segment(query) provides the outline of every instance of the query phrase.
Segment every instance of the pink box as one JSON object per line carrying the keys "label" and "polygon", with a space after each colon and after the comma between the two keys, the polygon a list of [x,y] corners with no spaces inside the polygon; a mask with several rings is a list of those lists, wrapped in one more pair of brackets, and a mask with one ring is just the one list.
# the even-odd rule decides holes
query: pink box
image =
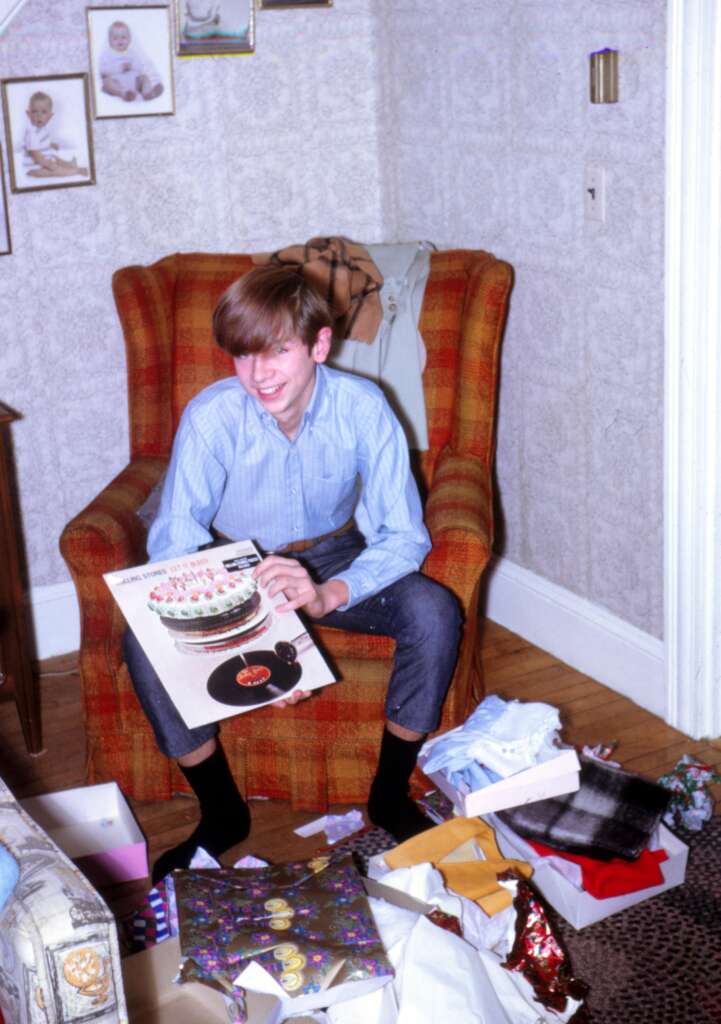
{"label": "pink box", "polygon": [[77,865],[94,885],[107,885],[147,877],[149,873],[146,841],[119,787],[114,782],[36,796],[22,801],[21,805],[36,822]]}

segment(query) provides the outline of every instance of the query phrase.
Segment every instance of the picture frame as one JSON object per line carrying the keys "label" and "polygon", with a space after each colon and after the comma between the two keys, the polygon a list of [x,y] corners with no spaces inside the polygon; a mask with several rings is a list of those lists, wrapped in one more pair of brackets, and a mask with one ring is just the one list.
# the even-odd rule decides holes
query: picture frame
{"label": "picture frame", "polygon": [[8,255],[12,253],[12,249],[9,218],[2,153],[2,149],[0,146],[0,178],[1,184],[0,189],[2,193],[2,203],[0,206],[0,256],[4,255]]}
{"label": "picture frame", "polygon": [[334,0],[258,0],[258,7],[262,10],[287,9],[317,7],[332,7]]}
{"label": "picture frame", "polygon": [[170,8],[166,5],[110,5],[86,7],[90,71],[94,115],[96,119],[108,119],[175,114],[175,98]]}
{"label": "picture frame", "polygon": [[251,54],[255,52],[255,13],[254,0],[175,0],[176,54],[180,57],[236,55]]}
{"label": "picture frame", "polygon": [[18,193],[58,188],[92,185],[96,184],[91,124],[88,73],[80,73],[3,79],[1,84],[11,193]]}
{"label": "picture frame", "polygon": [[17,14],[28,0],[0,0],[0,35],[4,32]]}

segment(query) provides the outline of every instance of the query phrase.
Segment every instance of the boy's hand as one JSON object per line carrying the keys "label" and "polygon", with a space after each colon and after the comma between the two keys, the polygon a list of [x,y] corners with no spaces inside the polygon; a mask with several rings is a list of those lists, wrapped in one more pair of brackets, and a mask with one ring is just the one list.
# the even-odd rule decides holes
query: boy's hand
{"label": "boy's hand", "polygon": [[287,698],[276,702],[272,705],[273,707],[284,708],[293,705],[312,696],[312,691],[299,690],[294,692]]}
{"label": "boy's hand", "polygon": [[276,607],[277,611],[281,613],[301,608],[314,618],[320,618],[349,600],[348,586],[342,581],[333,579],[321,584],[315,583],[303,565],[294,559],[276,555],[270,555],[263,559],[255,569],[252,576],[266,589],[270,598],[282,591],[287,600]]}

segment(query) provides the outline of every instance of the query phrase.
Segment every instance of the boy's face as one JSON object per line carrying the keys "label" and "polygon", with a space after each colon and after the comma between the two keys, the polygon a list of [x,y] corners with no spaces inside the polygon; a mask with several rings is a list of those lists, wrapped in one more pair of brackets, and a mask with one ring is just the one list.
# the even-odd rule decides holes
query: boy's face
{"label": "boy's face", "polygon": [[40,98],[33,98],[30,103],[27,113],[32,125],[39,128],[46,126],[53,114],[52,104],[48,99]]}
{"label": "boy's face", "polygon": [[123,52],[127,49],[130,43],[130,29],[125,25],[118,24],[110,26],[109,35],[109,42],[111,47],[115,50]]}
{"label": "boy's face", "polygon": [[236,375],[247,393],[258,400],[275,418],[281,427],[293,429],[299,424],[312,395],[315,379],[315,365],[324,362],[330,349],[331,335],[330,328],[322,328],[310,352],[300,337],[293,337],[277,344],[263,352],[234,357],[234,364]]}

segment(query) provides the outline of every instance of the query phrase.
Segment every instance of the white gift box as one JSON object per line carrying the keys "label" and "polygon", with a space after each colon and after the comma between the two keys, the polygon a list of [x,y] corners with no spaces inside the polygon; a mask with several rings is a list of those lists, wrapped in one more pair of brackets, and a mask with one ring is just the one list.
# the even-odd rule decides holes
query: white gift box
{"label": "white gift box", "polygon": [[[463,783],[460,788],[455,788],[441,771],[426,774],[453,803],[455,812],[458,816],[473,817],[559,795],[577,791],[580,784],[580,764],[575,748],[564,748],[559,751],[558,755],[473,792]],[[427,758],[421,754],[417,763],[422,771]]]}
{"label": "white gift box", "polygon": [[149,873],[145,839],[122,793],[116,783],[107,783],[37,796],[20,801],[22,807],[80,869],[94,885],[106,885],[146,877]]}
{"label": "white gift box", "polygon": [[668,859],[659,865],[664,878],[663,884],[646,888],[621,896],[598,899],[579,889],[558,871],[548,859],[538,855],[529,844],[494,815],[489,815],[486,819],[495,829],[498,846],[504,856],[524,860],[533,866],[532,883],[547,901],[577,930],[610,916],[683,883],[687,864],[688,848],[661,823],[659,830],[660,845],[667,851]]}

